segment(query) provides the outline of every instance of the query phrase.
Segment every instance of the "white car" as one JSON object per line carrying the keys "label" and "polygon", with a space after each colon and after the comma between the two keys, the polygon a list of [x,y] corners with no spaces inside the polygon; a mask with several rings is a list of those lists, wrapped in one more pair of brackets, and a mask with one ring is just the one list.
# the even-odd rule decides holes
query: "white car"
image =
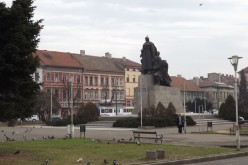
{"label": "white car", "polygon": [[32,115],[31,117],[27,118],[25,118],[25,121],[33,121],[31,122],[39,121],[38,115]]}

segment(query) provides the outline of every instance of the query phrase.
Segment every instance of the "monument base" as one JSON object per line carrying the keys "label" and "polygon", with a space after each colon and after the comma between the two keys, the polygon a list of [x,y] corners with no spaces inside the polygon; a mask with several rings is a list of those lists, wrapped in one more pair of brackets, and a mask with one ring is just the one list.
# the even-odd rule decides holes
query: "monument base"
{"label": "monument base", "polygon": [[181,94],[179,89],[172,87],[162,86],[153,84],[153,76],[151,75],[141,75],[139,78],[139,85],[134,90],[134,109],[133,114],[138,114],[141,110],[142,109],[146,108],[147,109],[153,105],[156,107],[159,102],[163,104],[166,109],[171,101],[172,105],[173,104],[176,110],[176,113],[183,113],[182,99]]}

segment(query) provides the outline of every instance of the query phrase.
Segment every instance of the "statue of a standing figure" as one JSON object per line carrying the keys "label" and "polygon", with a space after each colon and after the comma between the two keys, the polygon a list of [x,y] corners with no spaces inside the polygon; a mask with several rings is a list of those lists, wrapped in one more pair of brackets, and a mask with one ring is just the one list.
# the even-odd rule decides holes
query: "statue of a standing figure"
{"label": "statue of a standing figure", "polygon": [[143,44],[143,48],[142,48],[140,57],[143,59],[141,59],[142,67],[142,71],[141,69],[142,74],[146,75],[147,74],[153,74],[154,70],[154,59],[157,53],[157,50],[155,46],[152,42],[149,41],[149,37],[147,35],[145,38],[146,42]]}
{"label": "statue of a standing figure", "polygon": [[148,36],[144,39],[147,41],[143,44],[143,48],[142,48],[140,57],[142,58],[141,60],[142,66],[141,73],[144,75],[153,75],[154,80],[154,84],[165,86],[170,86],[171,80],[171,79],[168,73],[168,64],[166,60],[162,60],[160,56],[159,57],[160,53],[157,50],[157,49],[153,43],[149,41],[149,37]]}

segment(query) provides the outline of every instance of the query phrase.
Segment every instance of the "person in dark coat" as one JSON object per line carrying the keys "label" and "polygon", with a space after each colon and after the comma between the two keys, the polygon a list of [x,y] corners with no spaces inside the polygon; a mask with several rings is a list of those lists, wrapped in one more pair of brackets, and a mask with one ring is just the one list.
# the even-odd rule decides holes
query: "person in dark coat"
{"label": "person in dark coat", "polygon": [[180,115],[182,114],[179,114],[177,119],[178,131],[180,133],[182,133],[182,129],[184,126],[184,121],[182,116]]}

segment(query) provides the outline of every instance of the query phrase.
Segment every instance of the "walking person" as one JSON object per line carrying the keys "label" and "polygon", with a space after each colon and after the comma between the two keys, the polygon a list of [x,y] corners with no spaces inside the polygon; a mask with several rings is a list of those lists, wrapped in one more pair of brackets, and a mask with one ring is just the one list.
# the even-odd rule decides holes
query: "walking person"
{"label": "walking person", "polygon": [[181,114],[178,114],[177,123],[178,129],[178,133],[182,133],[182,129],[184,126],[184,122],[182,117]]}

